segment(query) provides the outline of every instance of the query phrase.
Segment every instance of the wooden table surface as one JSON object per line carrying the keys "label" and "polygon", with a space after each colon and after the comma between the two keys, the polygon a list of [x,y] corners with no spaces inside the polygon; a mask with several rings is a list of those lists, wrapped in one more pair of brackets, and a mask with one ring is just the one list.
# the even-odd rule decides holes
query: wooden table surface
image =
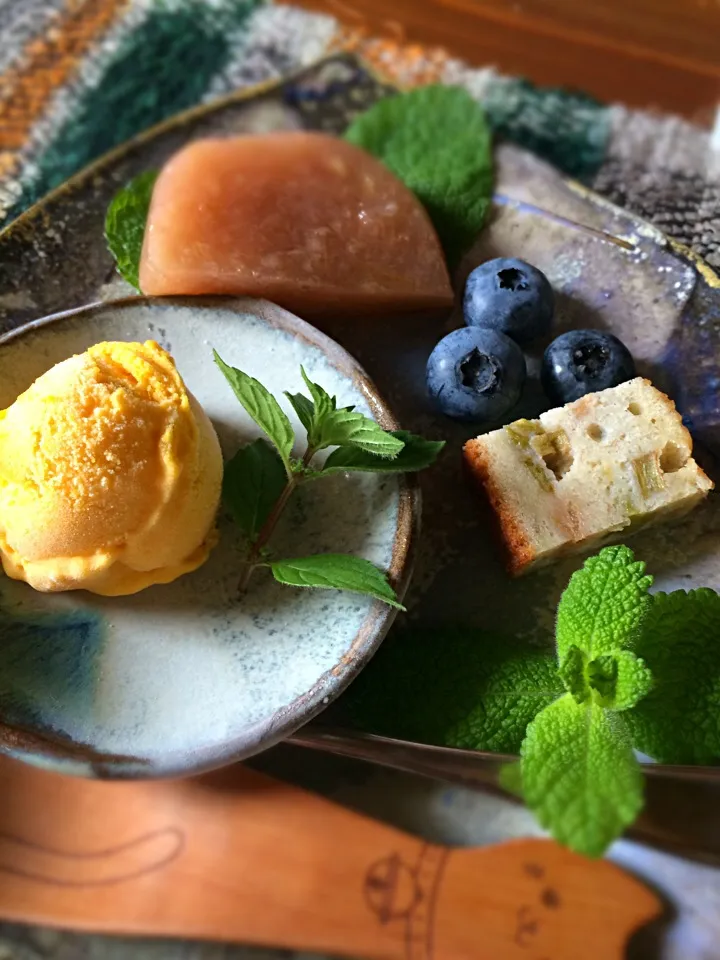
{"label": "wooden table surface", "polygon": [[501,72],[525,77],[537,83],[577,88],[604,100],[642,108],[653,107],[682,115],[709,126],[720,103],[720,0],[390,0],[294,0],[309,9],[331,13],[350,27],[378,36],[440,46],[473,65],[495,65]]}

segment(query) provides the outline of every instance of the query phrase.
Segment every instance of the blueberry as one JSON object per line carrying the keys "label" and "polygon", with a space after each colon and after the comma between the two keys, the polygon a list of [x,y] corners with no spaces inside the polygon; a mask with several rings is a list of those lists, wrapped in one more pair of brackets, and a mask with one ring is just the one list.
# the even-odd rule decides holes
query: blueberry
{"label": "blueberry", "polygon": [[519,347],[504,334],[487,329],[466,327],[452,332],[443,338],[432,351],[427,364],[427,384],[430,395],[443,413],[456,419],[481,423],[496,422],[512,409],[519,399],[526,376],[525,358]]}
{"label": "blueberry", "polygon": [[560,335],[548,346],[543,358],[541,373],[543,387],[549,399],[559,405],[576,400],[588,393],[611,388],[635,377],[636,373],[634,361],[629,351],[621,341],[611,334],[595,330],[573,330]]}
{"label": "blueberry", "polygon": [[548,334],[551,327],[554,309],[554,297],[552,287],[543,273],[522,259],[498,258],[483,263],[470,273],[466,284],[463,307],[466,325],[489,328],[504,333],[520,344]]}

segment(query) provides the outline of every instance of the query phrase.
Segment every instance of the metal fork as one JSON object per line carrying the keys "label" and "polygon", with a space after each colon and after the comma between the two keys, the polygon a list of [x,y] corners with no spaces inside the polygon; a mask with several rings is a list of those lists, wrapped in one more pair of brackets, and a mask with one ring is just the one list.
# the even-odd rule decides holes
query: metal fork
{"label": "metal fork", "polygon": [[[646,798],[643,813],[626,835],[633,840],[715,866],[720,866],[720,768],[656,764],[649,761],[641,765],[646,779]],[[514,756],[433,746],[337,729],[308,726],[288,739],[289,744],[378,764],[382,766],[499,794],[515,802],[522,802],[500,784],[500,770],[508,763],[518,759]]]}

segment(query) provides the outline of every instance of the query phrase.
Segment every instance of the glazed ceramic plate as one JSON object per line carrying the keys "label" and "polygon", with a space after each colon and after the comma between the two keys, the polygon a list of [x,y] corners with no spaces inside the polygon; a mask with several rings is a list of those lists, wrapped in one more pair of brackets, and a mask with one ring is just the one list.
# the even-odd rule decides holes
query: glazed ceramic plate
{"label": "glazed ceramic plate", "polygon": [[[640,372],[673,395],[695,435],[698,455],[715,480],[720,414],[720,285],[713,272],[646,222],[567,181],[550,166],[508,143],[496,149],[496,196],[491,218],[454,278],[458,291],[471,267],[492,256],[521,256],[547,272],[557,297],[556,333],[572,327],[600,327],[619,335],[631,349]],[[155,128],[70,181],[0,234],[0,328],[8,330],[55,311],[133,292],[116,274],[101,237],[106,206],[119,185],[143,170],[159,167],[181,145],[202,136],[305,127],[340,134],[353,115],[388,92],[354,59],[338,55],[299,76],[251,94],[244,93],[192,111]],[[456,314],[444,323],[411,317],[398,320],[355,322],[327,321],[326,331],[362,363],[389,402],[403,427],[448,443],[438,465],[420,476],[424,506],[423,530],[413,580],[407,596],[408,620],[426,625],[457,622],[543,640],[549,638],[560,593],[581,559],[567,560],[515,582],[508,579],[496,552],[477,493],[463,475],[460,449],[473,430],[436,414],[426,396],[424,371],[428,355],[439,338],[460,320]],[[658,589],[706,585],[720,590],[720,496],[717,492],[680,527],[644,531],[631,540],[638,556],[647,562]],[[192,690],[182,681],[178,690],[170,672],[155,720],[163,731],[165,702],[193,711]],[[538,351],[530,359],[530,379],[519,415],[536,415],[544,404],[537,380]],[[122,693],[108,677],[100,693],[101,705],[111,706]],[[199,752],[209,738],[200,710],[192,713]],[[127,725],[98,747],[127,750]],[[148,743],[155,735],[139,712],[135,722],[138,742]],[[153,590],[136,601],[150,616],[154,607]],[[186,649],[181,641],[164,649],[181,659]],[[40,657],[30,674],[38,676],[46,669]],[[279,612],[294,624],[295,607]],[[138,615],[138,630],[148,636],[144,619]],[[10,733],[5,733],[0,749],[8,749]],[[223,746],[221,756],[230,757],[233,750]],[[317,626],[322,645],[324,621]]]}
{"label": "glazed ceramic plate", "polygon": [[[389,606],[349,592],[292,589],[276,583],[265,571],[257,572],[245,596],[238,600],[237,583],[242,560],[241,543],[233,520],[220,511],[220,540],[204,567],[167,585],[154,586],[130,597],[102,598],[83,591],[46,595],[4,577],[0,583],[0,716],[8,727],[0,735],[7,750],[71,770],[118,776],[156,776],[197,771],[247,756],[289,734],[335,697],[376,649],[395,614]],[[0,341],[0,407],[5,407],[50,366],[103,340],[156,341],[171,352],[184,379],[215,425],[226,457],[261,433],[240,406],[214,363],[211,350],[262,381],[275,394],[303,391],[300,366],[330,393],[391,429],[396,423],[362,370],[341,347],[284,310],[258,300],[134,300],[86,308],[32,325]],[[363,556],[383,569],[403,594],[418,501],[406,482],[397,476],[357,474],[326,479],[298,490],[272,541],[278,556],[301,556],[323,552],[345,552]],[[287,410],[299,439],[304,433],[291,408]]]}

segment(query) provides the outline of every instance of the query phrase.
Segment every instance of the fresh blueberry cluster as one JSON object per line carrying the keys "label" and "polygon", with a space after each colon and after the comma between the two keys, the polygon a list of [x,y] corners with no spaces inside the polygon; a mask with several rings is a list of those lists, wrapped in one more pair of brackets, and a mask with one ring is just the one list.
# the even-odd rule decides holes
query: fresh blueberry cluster
{"label": "fresh blueberry cluster", "polygon": [[[549,281],[541,271],[521,259],[497,258],[481,264],[468,276],[463,304],[466,327],[454,331],[438,342],[428,359],[427,384],[430,395],[443,413],[455,419],[482,424],[496,423],[510,412],[520,398],[526,378],[526,361],[520,345],[550,334],[554,312],[554,295]],[[627,348],[613,335],[597,330],[573,330],[558,336],[546,349],[542,362],[541,381],[548,398],[558,406],[587,394],[615,386],[636,376],[634,362]]]}

